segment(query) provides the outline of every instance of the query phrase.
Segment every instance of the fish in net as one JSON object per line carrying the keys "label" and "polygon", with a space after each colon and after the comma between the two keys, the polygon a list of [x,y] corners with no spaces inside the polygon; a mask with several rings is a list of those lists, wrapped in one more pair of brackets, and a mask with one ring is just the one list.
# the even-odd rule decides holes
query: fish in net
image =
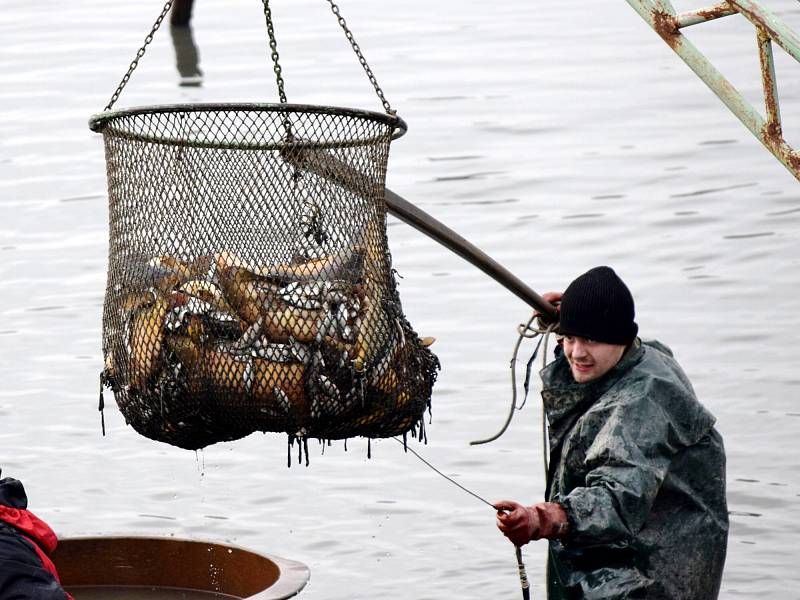
{"label": "fish in net", "polygon": [[104,137],[109,197],[109,267],[103,315],[104,383],[113,390],[118,407],[128,423],[144,436],[190,450],[243,437],[255,431],[286,432],[291,440],[387,437],[410,433],[421,435],[439,363],[428,347],[432,339],[417,336],[402,311],[386,237],[385,172],[390,140],[403,121],[392,115],[357,110],[301,105],[228,104],[138,108],[100,114],[90,125]]}

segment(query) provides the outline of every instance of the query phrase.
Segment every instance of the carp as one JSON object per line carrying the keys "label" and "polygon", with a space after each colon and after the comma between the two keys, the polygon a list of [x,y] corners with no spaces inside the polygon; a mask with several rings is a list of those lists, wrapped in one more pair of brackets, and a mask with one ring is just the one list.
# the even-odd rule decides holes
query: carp
{"label": "carp", "polygon": [[159,368],[164,336],[164,325],[170,305],[166,298],[152,291],[152,301],[138,306],[132,313],[130,319],[128,343],[128,382],[131,387],[138,390],[144,390],[148,382],[157,372]]}

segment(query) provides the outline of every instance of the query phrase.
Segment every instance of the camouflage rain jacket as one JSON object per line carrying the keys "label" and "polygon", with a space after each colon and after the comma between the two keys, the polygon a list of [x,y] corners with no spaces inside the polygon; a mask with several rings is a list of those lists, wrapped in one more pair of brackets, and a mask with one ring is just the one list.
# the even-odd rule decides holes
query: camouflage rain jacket
{"label": "camouflage rain jacket", "polygon": [[549,420],[551,457],[546,499],[563,505],[571,526],[565,539],[550,542],[548,566],[548,599],[553,600],[608,600],[642,598],[650,600],[714,600],[718,594],[726,551],[728,520],[725,493],[725,459],[722,438],[713,427],[715,418],[699,403],[687,378],[665,345],[637,340],[617,365],[601,379],[583,384],[574,383],[566,358],[561,356],[541,371],[545,409]]}

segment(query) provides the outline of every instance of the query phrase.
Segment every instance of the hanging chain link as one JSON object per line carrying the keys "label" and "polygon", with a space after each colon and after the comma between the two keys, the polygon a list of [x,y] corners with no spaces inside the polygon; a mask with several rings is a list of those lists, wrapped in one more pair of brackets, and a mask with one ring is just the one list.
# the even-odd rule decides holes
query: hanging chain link
{"label": "hanging chain link", "polygon": [[269,39],[269,44],[271,51],[271,58],[273,62],[273,67],[276,78],[278,93],[281,103],[287,103],[287,99],[284,87],[284,81],[282,77],[282,70],[279,63],[279,54],[277,50],[277,42],[275,36],[271,10],[269,6],[269,0],[262,0]]}
{"label": "hanging chain link", "polygon": [[339,7],[335,4],[334,0],[328,0],[332,10],[352,47],[369,79],[372,84],[375,91],[382,103],[386,112],[393,115],[397,112],[392,109],[377,81],[377,80],[362,53],[359,46],[355,40],[353,34],[347,26],[345,19],[341,16]]}
{"label": "hanging chain link", "polygon": [[[332,0],[328,0],[331,9],[370,81],[386,112],[392,115],[396,114],[386,98],[352,33],[341,15],[338,5]],[[156,20],[142,45],[103,111],[109,111],[118,99],[146,51],[147,46],[151,43],[155,34],[172,7],[173,0],[167,0],[161,13]],[[270,7],[269,0],[262,0],[269,39],[269,43],[280,103],[287,103],[282,70],[279,63],[279,56]]]}
{"label": "hanging chain link", "polygon": [[119,97],[122,91],[128,82],[133,72],[138,65],[139,61],[144,55],[146,51],[146,47],[152,42],[154,35],[159,28],[169,12],[174,0],[167,0],[162,12],[156,20],[150,32],[145,39],[144,43],[137,53],[134,59],[131,63],[126,73],[123,77],[114,93],[111,97],[109,102],[104,109],[104,111],[110,110]]}

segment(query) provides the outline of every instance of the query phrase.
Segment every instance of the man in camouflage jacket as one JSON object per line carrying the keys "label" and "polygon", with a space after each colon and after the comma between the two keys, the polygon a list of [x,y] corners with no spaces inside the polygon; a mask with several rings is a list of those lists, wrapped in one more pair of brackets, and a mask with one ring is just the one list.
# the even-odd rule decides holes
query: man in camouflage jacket
{"label": "man in camouflage jacket", "polygon": [[496,502],[498,527],[517,546],[542,538],[549,538],[548,600],[609,600],[643,598],[654,600],[714,600],[718,596],[727,545],[728,518],[725,494],[725,455],[721,437],[714,427],[715,418],[697,401],[692,386],[667,347],[657,342],[642,342],[637,336],[632,295],[620,278],[608,267],[596,267],[575,280],[563,294],[550,293],[545,298],[560,303],[559,332],[562,338],[557,358],[542,371],[544,405],[549,425],[550,462],[545,502],[528,507],[511,501]]}

